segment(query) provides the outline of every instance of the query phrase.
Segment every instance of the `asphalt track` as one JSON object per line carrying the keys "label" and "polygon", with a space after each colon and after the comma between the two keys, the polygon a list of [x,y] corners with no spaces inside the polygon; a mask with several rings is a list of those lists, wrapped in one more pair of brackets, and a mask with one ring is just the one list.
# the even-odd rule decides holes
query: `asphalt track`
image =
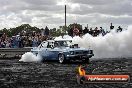
{"label": "asphalt track", "polygon": [[19,62],[18,59],[6,60],[0,60],[0,88],[132,88],[132,83],[131,79],[130,82],[126,83],[114,83],[110,84],[102,83],[98,84],[96,83],[92,84],[88,84],[82,85],[77,84],[76,79],[76,69],[80,64],[84,66],[87,66],[86,71],[87,74],[129,74],[131,78],[132,76],[132,58],[124,58],[120,59],[114,58],[113,59],[109,58],[110,59],[104,59],[98,60],[100,59],[93,60],[88,64],[83,64],[80,62],[71,62],[68,64],[60,64],[56,62],[46,62],[42,63],[34,62]]}

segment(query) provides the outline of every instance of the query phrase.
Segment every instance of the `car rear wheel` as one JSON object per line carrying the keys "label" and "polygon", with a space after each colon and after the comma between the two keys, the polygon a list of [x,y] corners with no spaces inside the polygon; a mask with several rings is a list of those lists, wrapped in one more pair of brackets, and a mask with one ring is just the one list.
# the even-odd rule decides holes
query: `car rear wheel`
{"label": "car rear wheel", "polygon": [[64,63],[65,59],[65,58],[64,54],[59,54],[58,57],[59,63]]}
{"label": "car rear wheel", "polygon": [[37,57],[39,62],[44,62],[44,60],[40,54],[39,53],[35,56]]}

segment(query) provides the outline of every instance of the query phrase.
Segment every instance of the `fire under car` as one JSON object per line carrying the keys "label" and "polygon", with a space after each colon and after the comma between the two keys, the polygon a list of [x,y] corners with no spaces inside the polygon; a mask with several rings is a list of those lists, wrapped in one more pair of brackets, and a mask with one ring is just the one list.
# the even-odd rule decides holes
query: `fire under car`
{"label": "fire under car", "polygon": [[72,40],[69,40],[63,39],[61,40],[50,40],[44,41],[37,47],[33,47],[35,48],[31,49],[31,52],[37,56],[40,56],[42,59],[42,61],[49,60],[55,60],[59,62],[59,63],[63,63],[73,60],[80,60],[84,62],[89,62],[89,57],[90,59],[93,55],[94,57],[93,50],[84,48],[81,48],[77,45],[79,44],[74,44],[73,45]]}

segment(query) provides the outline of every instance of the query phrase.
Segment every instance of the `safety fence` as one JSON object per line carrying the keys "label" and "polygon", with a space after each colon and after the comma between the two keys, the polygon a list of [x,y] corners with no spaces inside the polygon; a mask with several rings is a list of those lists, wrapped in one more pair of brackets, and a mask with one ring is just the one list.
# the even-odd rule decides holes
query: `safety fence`
{"label": "safety fence", "polygon": [[29,52],[31,52],[29,51],[33,48],[31,47],[25,47],[23,48],[0,48],[0,59],[11,58],[20,58],[24,53]]}

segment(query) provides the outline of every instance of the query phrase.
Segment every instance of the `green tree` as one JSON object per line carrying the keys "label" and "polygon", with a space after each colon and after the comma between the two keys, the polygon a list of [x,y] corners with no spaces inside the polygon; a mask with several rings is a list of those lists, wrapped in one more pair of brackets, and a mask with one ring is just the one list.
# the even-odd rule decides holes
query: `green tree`
{"label": "green tree", "polygon": [[29,24],[23,24],[17,27],[8,29],[4,28],[5,29],[0,30],[0,33],[5,33],[10,37],[18,34],[19,33],[23,32],[21,31],[25,31],[29,33],[30,33],[34,31],[37,32],[41,32],[41,30],[39,28],[30,26]]}

